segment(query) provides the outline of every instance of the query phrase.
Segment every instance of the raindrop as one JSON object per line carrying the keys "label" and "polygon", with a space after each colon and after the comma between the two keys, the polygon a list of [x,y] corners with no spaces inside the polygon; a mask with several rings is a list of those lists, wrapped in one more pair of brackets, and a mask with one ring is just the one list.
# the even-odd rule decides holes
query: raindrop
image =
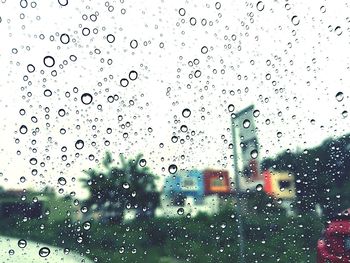
{"label": "raindrop", "polygon": [[335,32],[338,36],[342,35],[343,32],[340,26],[336,26],[334,30],[335,30]]}
{"label": "raindrop", "polygon": [[179,11],[180,16],[184,16],[186,14],[186,10],[184,8],[180,8]]}
{"label": "raindrop", "polygon": [[253,112],[253,116],[256,117],[258,117],[260,115],[260,111],[258,110],[254,110]]}
{"label": "raindrop", "polygon": [[300,21],[298,17],[296,15],[292,17],[291,20],[291,22],[294,23],[292,24],[296,26],[299,25]]}
{"label": "raindrop", "polygon": [[188,131],[188,127],[186,125],[182,125],[180,128],[181,132],[187,132]]}
{"label": "raindrop", "polygon": [[138,77],[138,73],[135,71],[133,70],[129,72],[129,79],[133,81],[137,79]]}
{"label": "raindrop", "polygon": [[243,127],[245,128],[249,128],[250,126],[250,121],[247,119],[246,118],[243,122]]}
{"label": "raindrop", "polygon": [[22,0],[20,1],[20,5],[22,8],[26,8],[28,5],[28,4],[27,0]]}
{"label": "raindrop", "polygon": [[29,160],[30,164],[35,165],[37,164],[37,159],[36,158],[32,158]]}
{"label": "raindrop", "polygon": [[49,67],[53,67],[55,65],[55,61],[53,57],[51,56],[46,56],[45,58],[44,56],[43,62],[45,66]]}
{"label": "raindrop", "polygon": [[168,168],[169,173],[171,174],[175,174],[177,171],[177,166],[175,164],[171,164]]}
{"label": "raindrop", "polygon": [[190,19],[190,23],[192,26],[196,25],[196,21],[197,23],[196,18],[192,17],[191,17]]}
{"label": "raindrop", "polygon": [[47,89],[45,90],[44,91],[44,96],[49,97],[52,95],[52,91],[48,89]]}
{"label": "raindrop", "polygon": [[250,154],[253,159],[256,159],[258,156],[258,152],[255,148],[254,150],[252,150]]}
{"label": "raindrop", "polygon": [[30,64],[28,65],[27,66],[27,70],[29,73],[33,73],[35,70],[35,69],[34,65]]}
{"label": "raindrop", "polygon": [[115,36],[111,34],[108,34],[107,36],[107,40],[109,43],[113,43],[115,40]]}
{"label": "raindrop", "polygon": [[228,111],[231,112],[233,112],[235,108],[236,107],[232,104],[231,103],[228,107]]}
{"label": "raindrop", "polygon": [[259,192],[262,191],[263,187],[261,184],[259,184],[256,186],[256,190]]}
{"label": "raindrop", "polygon": [[27,245],[27,241],[23,239],[20,239],[18,242],[18,247],[23,248],[25,248]]}
{"label": "raindrop", "polygon": [[60,41],[64,44],[68,44],[70,42],[70,38],[68,34],[64,33],[65,34],[61,34],[60,39]]}
{"label": "raindrop", "polygon": [[60,109],[58,112],[58,114],[60,117],[64,117],[66,113],[64,109]]}
{"label": "raindrop", "polygon": [[145,159],[140,159],[139,164],[141,167],[145,167],[147,163]]}
{"label": "raindrop", "polygon": [[76,141],[75,145],[76,149],[81,150],[84,146],[84,141],[80,139]]}
{"label": "raindrop", "polygon": [[178,216],[179,215],[183,215],[184,213],[184,209],[183,208],[179,208],[177,211]]}
{"label": "raindrop", "polygon": [[343,100],[344,96],[343,92],[338,92],[336,95],[336,99],[339,103],[340,102]]}
{"label": "raindrop", "polygon": [[47,257],[50,253],[50,249],[47,247],[42,247],[39,251],[39,255],[42,257]]}
{"label": "raindrop", "polygon": [[134,49],[136,49],[138,45],[137,39],[136,41],[135,39],[130,42],[130,47]]}
{"label": "raindrop", "polygon": [[64,185],[66,185],[66,179],[64,177],[60,177],[59,179],[58,177],[58,183],[63,186]]}
{"label": "raindrop", "polygon": [[264,8],[265,7],[263,2],[261,1],[259,1],[256,5],[256,7],[258,11],[262,11]]}
{"label": "raindrop", "polygon": [[344,117],[345,119],[348,115],[348,110],[347,112],[346,110],[342,112],[343,119]]}
{"label": "raindrop", "polygon": [[280,138],[282,137],[282,132],[277,132],[277,137]]}
{"label": "raindrop", "polygon": [[26,134],[28,130],[27,127],[28,126],[22,125],[19,130],[21,134]]}
{"label": "raindrop", "polygon": [[201,49],[201,53],[204,54],[205,54],[209,51],[208,50],[207,46],[203,46]]}
{"label": "raindrop", "polygon": [[198,78],[201,76],[201,71],[200,70],[196,70],[194,73],[194,75],[197,79]]}
{"label": "raindrop", "polygon": [[130,187],[129,183],[125,182],[126,183],[122,183],[124,184],[122,185],[124,189],[129,189]]}
{"label": "raindrop", "polygon": [[320,9],[321,12],[324,13],[326,12],[326,10],[325,6],[321,6]]}
{"label": "raindrop", "polygon": [[90,230],[91,226],[91,223],[88,221],[86,221],[83,225],[84,230]]}
{"label": "raindrop", "polygon": [[120,85],[123,87],[127,87],[129,83],[128,79],[124,78],[120,80]]}
{"label": "raindrop", "polygon": [[188,118],[191,114],[191,113],[190,109],[186,108],[184,110],[183,108],[182,115],[183,117]]}
{"label": "raindrop", "polygon": [[93,99],[92,95],[88,93],[85,93],[81,95],[81,100],[83,104],[87,105],[91,103]]}
{"label": "raindrop", "polygon": [[10,256],[11,254],[11,256],[15,254],[15,251],[12,249],[11,248],[8,252]]}

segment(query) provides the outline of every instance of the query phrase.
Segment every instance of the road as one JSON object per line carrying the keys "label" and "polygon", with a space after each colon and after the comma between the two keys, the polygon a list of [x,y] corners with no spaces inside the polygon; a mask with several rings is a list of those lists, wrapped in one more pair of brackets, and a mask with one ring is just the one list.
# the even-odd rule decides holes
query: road
{"label": "road", "polygon": [[87,263],[91,263],[94,262],[84,256],[71,252],[65,254],[62,248],[55,247],[31,241],[27,241],[8,237],[0,236],[0,263],[39,263],[43,262],[48,263],[63,263],[78,263],[82,262]]}

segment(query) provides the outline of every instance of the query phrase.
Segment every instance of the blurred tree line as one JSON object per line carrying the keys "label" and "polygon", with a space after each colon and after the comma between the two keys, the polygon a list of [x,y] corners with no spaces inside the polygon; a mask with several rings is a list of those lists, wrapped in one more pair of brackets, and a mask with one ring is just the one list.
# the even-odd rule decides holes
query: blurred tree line
{"label": "blurred tree line", "polygon": [[317,147],[300,151],[293,152],[289,149],[279,155],[275,158],[269,158],[263,161],[262,165],[263,169],[272,169],[289,171],[294,174],[296,182],[297,199],[295,205],[299,212],[315,211],[316,204],[319,204],[322,209],[325,216],[330,217],[343,210],[350,207],[350,133],[335,139],[327,139],[322,144]]}
{"label": "blurred tree line", "polygon": [[146,164],[146,160],[142,159],[142,154],[137,155],[135,159],[126,160],[124,156],[120,154],[120,166],[115,165],[111,153],[107,152],[102,162],[102,167],[95,169],[90,168],[84,173],[89,177],[82,179],[84,186],[88,189],[90,196],[85,205],[90,208],[90,211],[99,213],[103,222],[121,223],[123,219],[125,208],[136,209],[136,217],[141,218],[149,218],[154,216],[155,209],[159,204],[159,194],[156,190],[155,180],[156,176],[152,174]]}

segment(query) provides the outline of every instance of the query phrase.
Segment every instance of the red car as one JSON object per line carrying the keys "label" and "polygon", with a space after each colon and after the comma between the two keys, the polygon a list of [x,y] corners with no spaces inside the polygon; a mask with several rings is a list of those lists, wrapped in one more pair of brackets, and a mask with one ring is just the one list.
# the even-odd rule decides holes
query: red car
{"label": "red car", "polygon": [[332,218],[328,224],[323,232],[322,237],[318,240],[317,249],[317,263],[341,263],[350,262],[350,208],[339,215],[339,216]]}

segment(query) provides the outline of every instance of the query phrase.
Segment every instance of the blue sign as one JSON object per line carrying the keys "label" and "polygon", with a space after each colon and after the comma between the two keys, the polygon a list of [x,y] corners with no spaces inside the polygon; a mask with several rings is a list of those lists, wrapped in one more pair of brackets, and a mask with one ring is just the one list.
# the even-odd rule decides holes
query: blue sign
{"label": "blue sign", "polygon": [[170,198],[173,198],[177,196],[188,197],[194,197],[197,203],[203,200],[204,193],[204,189],[203,172],[196,170],[191,170],[189,171],[180,171],[174,175],[167,178],[165,182],[164,189],[165,194]]}

